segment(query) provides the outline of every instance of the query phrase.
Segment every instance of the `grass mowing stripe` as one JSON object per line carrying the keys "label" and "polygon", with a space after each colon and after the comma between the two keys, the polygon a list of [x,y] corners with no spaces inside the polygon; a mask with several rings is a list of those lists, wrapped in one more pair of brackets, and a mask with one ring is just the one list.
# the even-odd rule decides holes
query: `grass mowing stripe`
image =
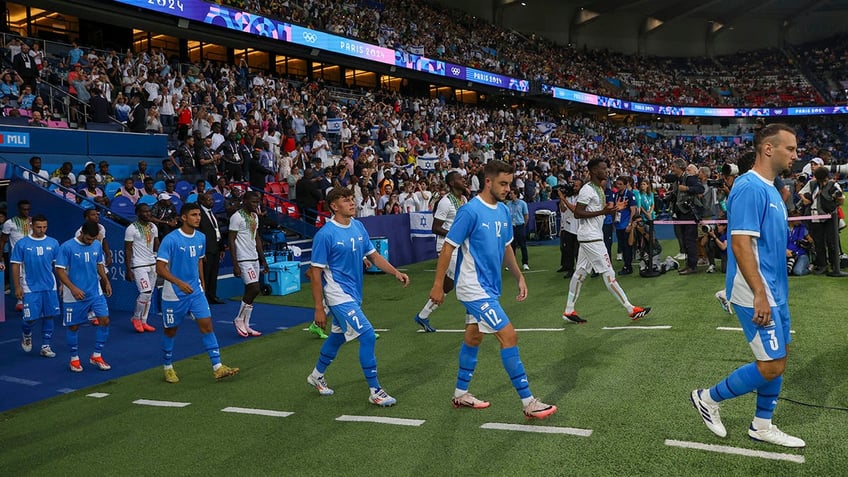
{"label": "grass mowing stripe", "polygon": [[[738,327],[717,327],[716,330],[725,331],[743,331],[743,329]],[[794,334],[796,330],[791,330],[790,333]]]}
{"label": "grass mowing stripe", "polygon": [[585,437],[590,437],[593,431],[590,429],[584,429],[564,427],[553,427],[543,426],[525,425],[496,423],[485,423],[479,427],[483,429],[505,430],[536,433],[557,434],[564,434]]}
{"label": "grass mowing stripe", "polygon": [[665,330],[673,328],[669,325],[660,325],[656,326],[631,326],[609,327],[603,327],[602,330],[630,330],[634,329],[645,330]]}
{"label": "grass mowing stripe", "polygon": [[24,385],[29,386],[36,386],[41,384],[41,382],[37,381],[20,378],[15,377],[6,375],[0,376],[0,381],[3,381],[11,383]]}
{"label": "grass mowing stripe", "polygon": [[726,446],[719,445],[705,444],[696,442],[682,441],[666,439],[664,445],[675,447],[708,451],[713,452],[754,457],[772,460],[779,460],[797,463],[805,463],[805,457],[802,455],[778,453]]}
{"label": "grass mowing stripe", "polygon": [[167,401],[155,400],[139,399],[134,401],[133,400],[133,404],[144,405],[158,407],[177,407],[182,408],[190,405],[192,403],[186,402],[181,402]]}
{"label": "grass mowing stripe", "polygon": [[393,418],[373,416],[342,415],[336,418],[335,421],[348,422],[371,422],[375,423],[417,427],[422,425],[426,420],[413,419]]}
{"label": "grass mowing stripe", "polygon": [[[521,332],[560,332],[566,330],[563,328],[518,328],[514,331]],[[438,333],[465,333],[465,329],[443,329],[439,329],[435,331]],[[426,330],[420,329],[416,331],[419,333],[426,333]]]}
{"label": "grass mowing stripe", "polygon": [[103,398],[109,396],[109,393],[105,393],[95,392],[96,393],[91,393],[86,395],[87,397],[96,398]]}
{"label": "grass mowing stripe", "polygon": [[258,415],[274,417],[287,417],[295,413],[292,412],[249,408],[248,408],[236,407],[227,407],[220,410],[224,412],[246,414]]}

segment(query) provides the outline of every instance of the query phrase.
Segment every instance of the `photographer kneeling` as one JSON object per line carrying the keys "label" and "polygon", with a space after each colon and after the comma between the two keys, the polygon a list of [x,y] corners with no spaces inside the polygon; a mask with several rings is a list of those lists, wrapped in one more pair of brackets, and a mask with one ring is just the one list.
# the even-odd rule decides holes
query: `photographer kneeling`
{"label": "photographer kneeling", "polygon": [[[786,252],[787,262],[787,271],[789,275],[801,276],[809,274],[810,258],[810,252],[813,246],[813,240],[808,231],[804,222],[794,220],[789,222],[790,229]],[[789,214],[790,217],[799,217],[801,213],[796,210]]]}
{"label": "photographer kneeling", "polygon": [[815,215],[831,215],[825,219],[812,219],[810,226],[810,231],[815,247],[815,267],[812,273],[821,274],[827,272],[827,265],[830,264],[831,268],[828,276],[848,276],[848,274],[839,270],[839,246],[837,242],[837,221],[835,211],[845,201],[839,184],[830,179],[828,168],[820,167],[813,172],[814,180],[810,180],[800,191],[803,203],[810,206],[810,214]]}
{"label": "photographer kneeling", "polygon": [[724,223],[709,225],[700,225],[701,229],[704,235],[702,239],[702,244],[705,248],[708,261],[708,266],[707,273],[712,273],[716,272],[715,263],[717,256],[721,261],[720,269],[722,273],[726,273],[727,243],[727,224]]}

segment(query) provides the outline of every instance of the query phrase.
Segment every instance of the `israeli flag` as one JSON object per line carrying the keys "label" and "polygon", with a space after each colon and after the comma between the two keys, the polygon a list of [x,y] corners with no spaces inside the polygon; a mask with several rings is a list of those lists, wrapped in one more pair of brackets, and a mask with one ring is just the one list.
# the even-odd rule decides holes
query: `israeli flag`
{"label": "israeli flag", "polygon": [[557,127],[556,123],[552,122],[536,122],[536,126],[540,133],[544,135],[552,133]]}
{"label": "israeli flag", "polygon": [[416,165],[423,170],[435,170],[435,166],[439,159],[435,157],[417,157],[416,161]]}
{"label": "israeli flag", "polygon": [[433,217],[433,212],[413,212],[409,214],[411,237],[432,237],[436,235],[432,233]]}

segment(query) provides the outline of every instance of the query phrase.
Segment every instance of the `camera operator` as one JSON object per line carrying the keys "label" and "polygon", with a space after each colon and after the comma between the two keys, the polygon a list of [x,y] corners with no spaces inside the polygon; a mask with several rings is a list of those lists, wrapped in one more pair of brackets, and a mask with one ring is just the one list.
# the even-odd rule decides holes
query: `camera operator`
{"label": "camera operator", "polygon": [[[813,247],[813,240],[808,231],[805,222],[795,220],[789,222],[789,235],[786,252],[787,262],[787,271],[789,275],[801,276],[809,274],[810,262],[810,252]],[[797,217],[801,215],[797,209],[789,213],[789,217]]]}
{"label": "camera operator", "polygon": [[[697,222],[700,218],[702,203],[700,197],[704,192],[704,187],[699,181],[694,166],[688,167],[683,159],[678,158],[672,162],[672,173],[668,177],[673,186],[673,211],[675,220]],[[674,226],[682,240],[687,262],[685,267],[679,271],[679,275],[697,274],[697,237],[698,229],[696,224],[681,224]]]}
{"label": "camera operator", "polygon": [[565,272],[564,278],[570,279],[574,272],[578,249],[577,236],[578,223],[574,213],[577,201],[577,193],[583,185],[582,179],[575,179],[573,183],[560,186],[555,189],[555,193],[559,200],[559,210],[561,214],[560,248],[561,254],[561,266],[558,272]]}
{"label": "camera operator", "polygon": [[726,273],[727,241],[727,224],[725,223],[710,225],[700,225],[701,231],[704,234],[701,240],[706,252],[708,264],[707,273],[712,273],[716,272],[715,263],[717,256],[721,261],[720,269],[722,273]]}
{"label": "camera operator", "polygon": [[825,219],[812,219],[810,226],[810,231],[815,247],[815,267],[812,273],[821,274],[826,272],[828,263],[832,266],[828,276],[848,276],[848,273],[840,271],[839,264],[839,247],[837,243],[837,225],[836,210],[845,200],[839,184],[830,179],[828,168],[818,166],[813,173],[814,180],[810,180],[801,190],[802,202],[806,205],[810,205],[812,215],[831,215]]}

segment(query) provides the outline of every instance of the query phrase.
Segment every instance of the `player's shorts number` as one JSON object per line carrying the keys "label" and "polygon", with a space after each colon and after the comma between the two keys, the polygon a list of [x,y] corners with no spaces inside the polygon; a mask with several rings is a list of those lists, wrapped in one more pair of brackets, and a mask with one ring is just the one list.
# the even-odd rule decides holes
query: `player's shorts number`
{"label": "player's shorts number", "polygon": [[498,326],[502,323],[502,319],[498,315],[496,309],[491,309],[486,310],[480,318],[484,321],[488,322],[493,328]]}
{"label": "player's shorts number", "polygon": [[25,306],[23,309],[23,318],[25,319],[29,319],[31,315],[31,312],[28,306]]}
{"label": "player's shorts number", "polygon": [[141,287],[146,290],[147,289],[149,288],[149,283],[147,279],[143,278],[141,278],[140,281]]}
{"label": "player's shorts number", "polygon": [[779,344],[778,339],[776,335],[776,331],[774,330],[768,330],[767,332],[769,336],[769,345],[772,351],[777,351],[779,348]]}
{"label": "player's shorts number", "polygon": [[166,310],[165,315],[165,324],[170,325],[174,324],[175,323],[175,319],[174,315],[173,310]]}
{"label": "player's shorts number", "polygon": [[249,268],[247,272],[248,278],[249,280],[253,281],[257,279],[256,271],[252,268]]}

